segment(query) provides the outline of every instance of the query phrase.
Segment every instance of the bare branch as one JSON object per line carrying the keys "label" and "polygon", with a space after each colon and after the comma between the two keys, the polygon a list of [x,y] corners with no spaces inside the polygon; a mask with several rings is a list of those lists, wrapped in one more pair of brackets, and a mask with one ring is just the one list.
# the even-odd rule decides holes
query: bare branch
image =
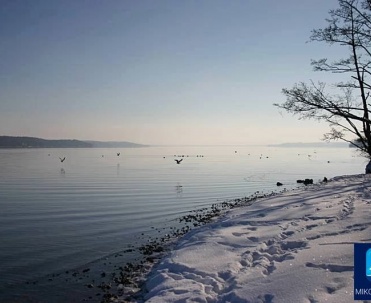
{"label": "bare branch", "polygon": [[[330,61],[326,58],[311,61],[311,65],[315,71],[327,72],[339,74],[349,75],[349,82],[334,83],[333,89],[340,89],[340,94],[332,95],[328,93],[324,83],[316,84],[312,82],[308,85],[304,83],[295,84],[292,89],[283,89],[282,93],[286,96],[286,102],[274,105],[285,110],[301,119],[312,119],[326,121],[332,128],[330,132],[325,135],[326,140],[343,140],[357,147],[371,157],[371,123],[370,119],[371,109],[368,101],[371,91],[371,0],[338,0],[339,7],[329,11],[329,16],[326,27],[313,30],[310,37],[311,41],[335,44],[346,47],[349,52],[349,57]],[[347,134],[357,137],[355,141],[346,137]]]}

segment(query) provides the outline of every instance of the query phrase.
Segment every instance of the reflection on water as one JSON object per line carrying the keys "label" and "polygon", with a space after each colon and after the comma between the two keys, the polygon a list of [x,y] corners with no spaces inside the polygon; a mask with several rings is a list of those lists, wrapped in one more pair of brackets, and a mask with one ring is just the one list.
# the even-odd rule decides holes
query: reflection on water
{"label": "reflection on water", "polygon": [[61,168],[60,170],[60,174],[64,176],[66,172],[64,168]]}
{"label": "reflection on water", "polygon": [[181,195],[183,191],[183,187],[179,182],[175,187],[176,192],[178,196],[182,196]]}

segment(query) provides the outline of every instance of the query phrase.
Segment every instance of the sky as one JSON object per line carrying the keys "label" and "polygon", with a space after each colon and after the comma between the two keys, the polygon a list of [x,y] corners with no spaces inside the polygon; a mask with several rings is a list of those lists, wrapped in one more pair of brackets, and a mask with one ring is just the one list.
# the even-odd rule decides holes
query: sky
{"label": "sky", "polygon": [[63,0],[0,0],[0,135],[31,136],[49,139],[68,139],[133,142],[154,145],[241,145],[320,141],[329,127],[323,123],[299,120],[272,105],[286,101],[281,88],[291,88],[296,82],[318,80],[334,83],[334,75],[312,72],[311,59],[341,57],[347,51],[339,47],[309,41],[311,30],[324,27],[329,10],[339,7],[337,0],[232,0],[145,0],[141,1],[115,0]]}

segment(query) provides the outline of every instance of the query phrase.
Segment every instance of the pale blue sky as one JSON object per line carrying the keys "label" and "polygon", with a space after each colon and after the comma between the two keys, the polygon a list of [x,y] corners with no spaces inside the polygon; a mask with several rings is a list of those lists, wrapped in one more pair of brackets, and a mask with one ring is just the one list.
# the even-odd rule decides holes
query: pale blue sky
{"label": "pale blue sky", "polygon": [[334,82],[331,75],[311,72],[310,59],[325,57],[339,57],[344,50],[317,43],[308,43],[311,29],[323,27],[329,10],[338,6],[337,0],[222,0],[155,0],[148,1],[58,0],[0,0],[0,135],[23,135],[47,138],[64,138],[129,141],[147,144],[261,144],[299,141],[306,142],[319,141],[328,127],[313,121],[300,121],[284,112],[282,116],[272,103],[285,101],[280,89],[292,86],[295,82],[319,79]]}

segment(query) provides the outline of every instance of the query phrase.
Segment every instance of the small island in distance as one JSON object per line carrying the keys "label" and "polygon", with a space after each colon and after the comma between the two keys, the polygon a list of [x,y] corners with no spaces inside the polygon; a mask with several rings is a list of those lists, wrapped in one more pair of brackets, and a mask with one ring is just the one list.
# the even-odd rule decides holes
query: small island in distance
{"label": "small island in distance", "polygon": [[323,147],[332,148],[338,148],[353,147],[353,146],[346,142],[309,142],[305,143],[301,142],[293,142],[295,143],[291,143],[273,144],[267,146],[272,147],[277,147],[296,148],[325,148]]}
{"label": "small island in distance", "polygon": [[0,136],[0,148],[127,148],[148,147],[148,145],[144,145],[130,142],[117,142],[109,141],[105,142],[97,141],[85,141],[72,139],[52,140],[45,139],[33,137],[19,136],[21,137],[11,136]]}

